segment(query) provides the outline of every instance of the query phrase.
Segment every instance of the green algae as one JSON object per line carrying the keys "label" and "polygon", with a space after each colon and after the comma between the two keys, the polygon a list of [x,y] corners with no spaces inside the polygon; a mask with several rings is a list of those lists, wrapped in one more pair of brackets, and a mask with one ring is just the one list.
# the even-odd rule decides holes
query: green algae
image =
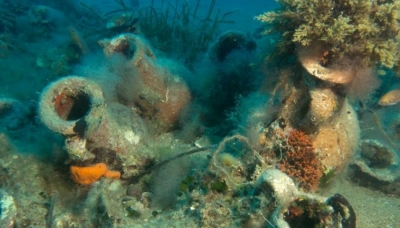
{"label": "green algae", "polygon": [[375,66],[378,64],[389,68],[398,67],[400,58],[399,50],[400,44],[400,26],[399,22],[400,16],[400,0],[374,0],[370,1],[348,0],[277,0],[282,6],[275,11],[267,12],[256,17],[257,20],[267,24],[265,34],[279,34],[281,38],[278,45],[280,53],[287,54],[295,50],[296,45],[311,46],[317,43],[323,43],[329,53],[330,57],[333,61],[341,61],[344,57],[351,58],[359,58],[364,65],[369,66]]}

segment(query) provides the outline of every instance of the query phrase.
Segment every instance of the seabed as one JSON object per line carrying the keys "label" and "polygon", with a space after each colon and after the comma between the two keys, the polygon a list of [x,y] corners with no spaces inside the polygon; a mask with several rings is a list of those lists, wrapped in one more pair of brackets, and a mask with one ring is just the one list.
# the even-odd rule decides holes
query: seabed
{"label": "seabed", "polygon": [[122,0],[96,1],[0,0],[0,227],[12,228],[123,227],[229,227],[308,228],[331,227],[353,228],[398,227],[400,203],[400,80],[400,1],[320,1],[316,0],[262,1],[182,0]]}

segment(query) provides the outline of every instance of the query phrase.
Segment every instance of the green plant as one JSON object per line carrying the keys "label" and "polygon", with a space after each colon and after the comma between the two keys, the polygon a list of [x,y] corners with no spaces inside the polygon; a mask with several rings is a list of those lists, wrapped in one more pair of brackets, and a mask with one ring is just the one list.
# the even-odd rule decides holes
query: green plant
{"label": "green plant", "polygon": [[145,8],[139,9],[140,21],[140,27],[141,31],[154,47],[166,53],[170,53],[183,59],[185,63],[189,65],[195,61],[199,55],[203,54],[208,49],[209,45],[219,33],[219,27],[221,23],[233,23],[235,22],[224,19],[235,11],[227,12],[222,14],[219,10],[214,14],[214,9],[216,0],[212,0],[205,16],[199,13],[199,8],[200,0],[198,0],[193,7],[185,1],[176,0],[175,4],[167,3],[162,1],[161,7],[156,7],[152,1],[151,5]]}
{"label": "green plant", "polygon": [[400,27],[399,23],[400,17],[400,0],[395,0],[277,0],[282,5],[278,10],[264,13],[255,18],[264,23],[268,24],[265,32],[268,34],[272,33],[279,34],[281,38],[277,47],[282,54],[291,54],[297,45],[306,46],[323,45],[324,49],[321,58],[321,63],[327,65],[344,60],[342,58],[357,59],[366,66],[375,66],[378,64],[390,68],[400,66],[400,32]]}

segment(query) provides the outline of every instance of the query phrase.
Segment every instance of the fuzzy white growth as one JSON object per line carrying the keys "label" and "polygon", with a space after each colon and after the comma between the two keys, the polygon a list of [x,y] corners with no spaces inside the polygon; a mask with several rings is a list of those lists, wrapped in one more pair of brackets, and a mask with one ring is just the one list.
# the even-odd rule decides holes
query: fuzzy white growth
{"label": "fuzzy white growth", "polygon": [[17,213],[15,203],[13,197],[3,191],[0,191],[0,218],[0,226],[3,227],[14,227],[15,225],[15,218]]}
{"label": "fuzzy white growth", "polygon": [[281,212],[282,211],[282,207],[277,207],[273,212],[271,215],[271,222],[269,222],[268,227],[269,228],[290,228],[289,224],[284,220],[283,215]]}
{"label": "fuzzy white growth", "polygon": [[140,137],[140,136],[136,134],[132,131],[126,131],[124,135],[125,139],[129,141],[130,143],[135,144],[135,145],[139,143]]}
{"label": "fuzzy white growth", "polygon": [[299,194],[298,190],[293,181],[288,175],[277,169],[270,169],[263,172],[257,181],[257,185],[262,188],[268,190],[272,190],[275,197],[280,206],[285,207],[291,202],[297,198]]}
{"label": "fuzzy white growth", "polygon": [[[44,89],[41,95],[39,106],[39,114],[42,121],[49,129],[64,135],[71,135],[76,134],[73,129],[78,121],[83,118],[89,123],[93,122],[97,123],[99,118],[103,112],[104,100],[103,93],[100,87],[94,82],[85,78],[74,76],[68,76],[52,83]],[[64,93],[67,92],[74,95],[82,93],[88,96],[90,100],[90,106],[86,115],[76,120],[65,120],[58,115],[56,109],[56,100],[59,95]],[[89,121],[94,119],[96,121]]]}

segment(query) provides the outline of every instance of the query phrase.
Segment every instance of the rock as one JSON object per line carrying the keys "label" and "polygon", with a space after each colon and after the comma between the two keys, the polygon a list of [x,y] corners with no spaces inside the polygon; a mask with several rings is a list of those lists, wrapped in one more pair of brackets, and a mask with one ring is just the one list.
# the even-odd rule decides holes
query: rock
{"label": "rock", "polygon": [[2,190],[0,190],[0,227],[7,228],[12,228],[16,226],[16,219],[17,211],[15,203],[13,197],[8,194]]}

